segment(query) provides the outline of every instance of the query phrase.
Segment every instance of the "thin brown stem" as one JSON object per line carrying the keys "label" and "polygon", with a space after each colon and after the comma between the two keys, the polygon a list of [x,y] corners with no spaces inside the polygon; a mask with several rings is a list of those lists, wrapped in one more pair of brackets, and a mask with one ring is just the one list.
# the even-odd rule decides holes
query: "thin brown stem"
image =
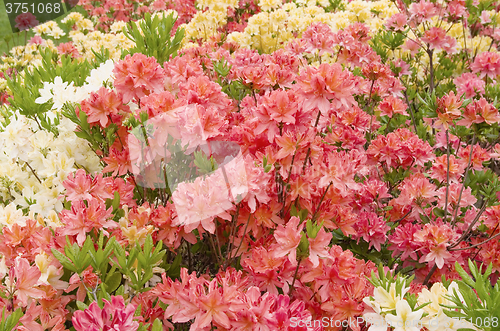
{"label": "thin brown stem", "polygon": [[485,210],[487,206],[487,200],[483,202],[483,206],[482,207],[474,219],[466,230],[456,242],[450,246],[448,250],[450,250],[460,244],[460,243],[463,239],[467,237],[467,236],[472,230],[474,226],[477,222]]}
{"label": "thin brown stem", "polygon": [[230,251],[232,247],[234,244],[234,238],[235,232],[237,225],[240,207],[240,204],[238,204],[237,209],[235,215],[233,215],[233,222],[230,235],[231,237],[229,241],[226,256],[226,268],[227,266],[227,261],[229,261],[230,255]]}
{"label": "thin brown stem", "polygon": [[[304,172],[307,164],[307,162],[310,156],[311,148],[310,146],[307,151],[305,159],[303,165],[302,173]],[[314,128],[316,128],[319,122],[319,121],[321,114],[321,110],[319,110],[318,113],[314,126]]]}
{"label": "thin brown stem", "polygon": [[455,208],[453,219],[451,223],[452,228],[455,224],[456,224],[457,220],[458,211],[460,207],[460,204],[464,188],[465,188],[465,183],[467,179],[470,168],[472,157],[473,149],[475,141],[475,133],[472,140],[471,149],[471,150],[469,154],[469,158],[467,166],[465,172],[465,176],[462,185],[457,202],[457,204]]}
{"label": "thin brown stem", "polygon": [[294,289],[294,285],[297,278],[297,276],[301,261],[302,261],[302,259],[298,261],[297,266],[295,270],[295,271],[293,279],[291,286],[290,291],[288,295],[291,296],[292,292],[293,294]]}
{"label": "thin brown stem", "polygon": [[448,205],[449,185],[450,165],[450,153],[449,134],[447,129],[445,132],[446,136],[447,150],[447,164],[446,181],[445,204],[443,221],[446,221],[448,210],[447,212]]}
{"label": "thin brown stem", "polygon": [[331,182],[330,182],[321,198],[319,203],[315,211],[311,220],[313,222],[315,221],[317,213],[318,213],[322,203],[329,189],[333,183]]}
{"label": "thin brown stem", "polygon": [[42,183],[40,179],[36,173],[35,173],[34,169],[30,166],[28,162],[25,162],[25,163],[29,168],[32,172],[33,174],[39,182],[40,184]]}
{"label": "thin brown stem", "polygon": [[473,248],[478,247],[490,241],[495,238],[500,236],[500,233],[497,233],[497,234],[489,238],[484,241],[477,244],[472,245],[467,247],[451,249],[448,250],[450,251],[458,251],[465,250]]}
{"label": "thin brown stem", "polygon": [[427,53],[429,56],[429,64],[430,80],[429,93],[432,94],[434,90],[434,76],[433,57],[433,50],[428,49],[427,52]]}
{"label": "thin brown stem", "polygon": [[[234,256],[231,256],[229,266],[232,262],[232,261],[237,255],[241,247],[243,242],[246,235],[246,233],[250,220],[252,213],[249,213],[249,216],[245,227],[244,232],[242,236],[242,238],[237,248],[235,254],[234,252]],[[230,255],[232,255],[231,253]]]}
{"label": "thin brown stem", "polygon": [[427,285],[430,279],[436,270],[437,269],[437,265],[435,263],[434,265],[431,269],[430,272],[429,272],[424,280],[423,285]]}

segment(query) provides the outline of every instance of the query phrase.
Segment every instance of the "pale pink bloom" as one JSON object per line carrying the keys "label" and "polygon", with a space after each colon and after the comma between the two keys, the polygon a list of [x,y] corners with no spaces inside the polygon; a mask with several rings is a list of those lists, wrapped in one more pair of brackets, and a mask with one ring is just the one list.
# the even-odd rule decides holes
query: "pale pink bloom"
{"label": "pale pink bloom", "polygon": [[426,21],[430,21],[432,18],[438,14],[438,9],[435,4],[429,1],[422,0],[419,2],[412,3],[409,9],[409,13],[411,14],[410,19],[415,21],[418,24]]}
{"label": "pale pink bloom", "polygon": [[277,242],[273,251],[275,256],[279,258],[280,257],[288,255],[288,258],[291,263],[295,265],[297,263],[296,256],[296,250],[301,240],[302,236],[302,231],[304,227],[305,223],[300,224],[300,218],[293,216],[288,222],[285,226],[279,225],[277,229],[274,233],[274,237]]}
{"label": "pale pink bloom", "polygon": [[204,179],[198,176],[193,183],[183,182],[178,185],[176,191],[171,195],[178,215],[177,224],[184,226],[184,230],[188,233],[194,230],[200,225],[207,231],[211,233],[215,233],[215,227],[214,218],[217,216],[230,220],[232,217],[225,212],[233,208],[231,197],[224,177],[220,168],[219,170]]}
{"label": "pale pink bloom", "polygon": [[491,23],[491,21],[490,14],[485,10],[483,11],[482,12],[480,18],[481,24],[486,24]]}
{"label": "pale pink bloom", "polygon": [[321,22],[317,22],[310,25],[307,30],[303,33],[302,37],[306,42],[307,45],[306,52],[314,53],[318,50],[318,55],[321,56],[325,53],[333,51],[333,47],[334,43],[333,38],[333,33],[331,29],[327,24]]}
{"label": "pale pink bloom", "polygon": [[[456,183],[450,183],[448,190],[448,213],[452,213],[457,206],[459,197],[461,194],[460,203],[460,207],[467,207],[472,206],[478,201],[472,194],[471,188],[462,189],[462,184]],[[445,205],[446,199],[446,187],[441,187],[438,191],[438,206],[443,209]]]}
{"label": "pale pink bloom", "polygon": [[429,253],[421,258],[419,262],[430,262],[434,261],[436,265],[439,269],[443,268],[445,261],[451,258],[452,258],[452,254],[447,250],[447,245],[443,244],[445,243],[440,243],[440,244],[431,248]]}
{"label": "pale pink bloom", "polygon": [[450,2],[449,1],[447,8],[447,13],[444,15],[448,17],[448,21],[450,22],[459,20],[463,18],[468,18],[469,14],[467,11],[467,7],[465,5],[465,1],[461,0],[454,0]]}
{"label": "pale pink bloom", "polygon": [[45,41],[41,36],[33,36],[28,42],[28,44],[42,45]]}
{"label": "pale pink bloom", "polygon": [[408,16],[403,13],[397,13],[388,18],[386,23],[385,24],[386,28],[396,31],[404,31],[407,24],[407,17]]}
{"label": "pale pink bloom", "polygon": [[332,236],[331,232],[326,233],[323,227],[322,227],[315,238],[309,238],[309,260],[311,261],[314,268],[319,265],[319,257],[328,258],[329,254],[326,249],[330,243]]}
{"label": "pale pink bloom", "polygon": [[470,67],[473,73],[480,73],[480,78],[487,77],[494,79],[500,74],[500,54],[491,52],[483,52],[476,56],[475,60]]}
{"label": "pale pink bloom", "polygon": [[428,44],[430,49],[438,51],[443,50],[448,53],[452,54],[456,52],[455,48],[457,44],[455,39],[453,37],[446,35],[446,30],[437,27],[433,27],[424,32],[424,36],[420,39],[424,42]]}
{"label": "pale pink bloom", "polygon": [[485,83],[482,79],[478,78],[476,74],[470,73],[465,73],[460,76],[454,79],[453,81],[457,88],[457,94],[460,96],[465,94],[465,98],[472,98],[477,95],[485,93]]}
{"label": "pale pink bloom", "polygon": [[406,39],[406,40],[402,47],[403,50],[407,50],[410,51],[411,55],[413,56],[417,54],[422,48],[422,46],[417,42],[411,39]]}
{"label": "pale pink bloom", "polygon": [[45,292],[37,288],[37,284],[40,277],[41,273],[37,266],[30,266],[28,260],[24,258],[16,258],[13,266],[9,272],[9,278],[14,281],[15,286],[15,290],[16,300],[18,300],[22,306],[26,307],[30,298],[38,299],[44,297]]}

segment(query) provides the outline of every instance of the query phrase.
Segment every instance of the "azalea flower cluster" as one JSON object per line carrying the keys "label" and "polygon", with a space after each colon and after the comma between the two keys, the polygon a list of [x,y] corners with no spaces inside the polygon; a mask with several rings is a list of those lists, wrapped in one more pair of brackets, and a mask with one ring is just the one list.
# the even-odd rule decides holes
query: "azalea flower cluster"
{"label": "azalea flower cluster", "polygon": [[9,124],[2,128],[0,135],[0,144],[2,152],[0,156],[1,163],[0,184],[0,198],[3,204],[0,208],[0,223],[10,229],[15,224],[26,225],[27,212],[35,213],[45,218],[50,216],[52,220],[47,223],[51,226],[60,226],[59,222],[55,221],[57,213],[63,210],[62,201],[58,198],[64,190],[63,183],[67,176],[79,168],[85,168],[91,171],[100,171],[99,160],[86,143],[74,135],[75,126],[67,119],[63,119],[58,127],[60,133],[56,138],[53,133],[38,129],[35,122],[22,115],[17,114],[12,116]]}

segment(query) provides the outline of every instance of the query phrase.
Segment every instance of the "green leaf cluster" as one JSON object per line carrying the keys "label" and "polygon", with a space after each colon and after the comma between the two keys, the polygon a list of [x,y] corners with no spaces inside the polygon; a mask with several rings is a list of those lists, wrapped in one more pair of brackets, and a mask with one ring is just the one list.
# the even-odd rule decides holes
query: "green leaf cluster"
{"label": "green leaf cluster", "polygon": [[153,245],[153,241],[151,235],[148,235],[142,248],[138,243],[131,249],[128,255],[123,247],[117,242],[114,243],[115,249],[115,254],[117,263],[117,267],[122,274],[128,277],[131,281],[131,288],[138,292],[144,292],[149,290],[150,288],[144,285],[150,280],[153,275],[153,267],[157,265],[162,259],[166,252],[162,247],[163,243],[159,241],[155,248]]}
{"label": "green leaf cluster", "polygon": [[155,57],[161,65],[172,57],[177,56],[177,52],[181,45],[185,33],[184,29],[177,29],[173,38],[171,38],[172,30],[176,20],[173,13],[167,16],[154,15],[154,19],[150,13],[146,13],[143,20],[139,23],[131,22],[124,31],[125,36],[135,43],[135,47],[121,53],[123,59],[127,54],[141,53],[149,57]]}
{"label": "green leaf cluster", "polygon": [[[469,260],[468,263],[472,277],[462,268],[458,262],[455,263],[455,268],[462,280],[457,281],[460,294],[454,289],[452,296],[447,297],[454,305],[443,305],[445,314],[450,317],[466,319],[474,324],[479,328],[486,331],[493,330],[500,330],[498,319],[500,315],[500,287],[498,282],[492,286],[490,277],[492,273],[493,264],[490,264],[482,274],[483,264],[478,267],[473,261]],[[498,323],[491,323],[495,317]]]}
{"label": "green leaf cluster", "polygon": [[200,172],[204,175],[208,174],[216,170],[217,170],[218,166],[217,163],[213,157],[213,156],[208,157],[201,151],[195,151],[194,154],[194,163],[198,168]]}
{"label": "green leaf cluster", "polygon": [[6,317],[6,312],[4,307],[0,321],[0,331],[10,331],[14,329],[14,328],[18,323],[20,319],[24,314],[21,308],[16,309],[13,313]]}

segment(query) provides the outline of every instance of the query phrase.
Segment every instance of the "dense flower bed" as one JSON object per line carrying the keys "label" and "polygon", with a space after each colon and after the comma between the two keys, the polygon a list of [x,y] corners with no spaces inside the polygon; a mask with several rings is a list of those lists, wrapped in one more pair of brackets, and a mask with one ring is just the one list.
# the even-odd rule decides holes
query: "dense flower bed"
{"label": "dense flower bed", "polygon": [[500,64],[498,3],[491,1],[343,1],[172,1],[83,0],[60,24],[50,21],[34,28],[35,37],[1,57],[0,100],[0,296],[1,330],[382,330],[498,330],[500,219],[500,140],[498,107]]}

